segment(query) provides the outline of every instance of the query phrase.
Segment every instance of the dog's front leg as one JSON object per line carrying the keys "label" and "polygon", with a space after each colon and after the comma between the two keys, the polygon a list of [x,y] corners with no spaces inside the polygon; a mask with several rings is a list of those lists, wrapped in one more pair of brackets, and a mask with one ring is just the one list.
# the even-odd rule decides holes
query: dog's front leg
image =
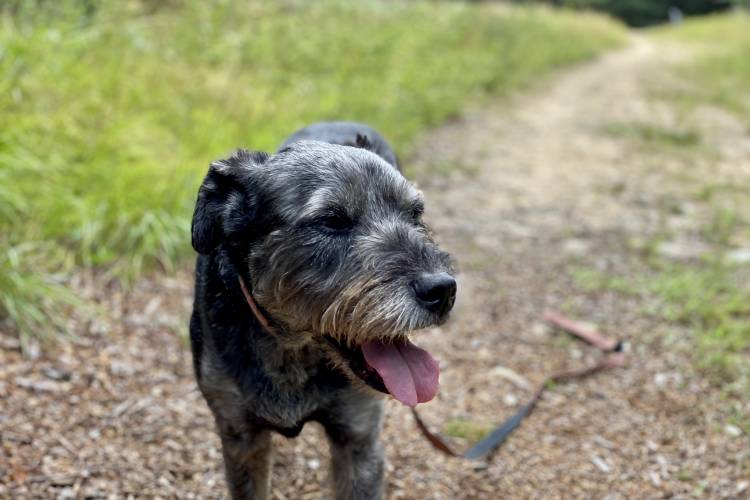
{"label": "dog's front leg", "polygon": [[328,436],[332,458],[333,478],[337,500],[371,500],[383,498],[384,451],[379,439],[383,409],[381,401],[364,394],[355,393],[352,397],[343,399],[326,417],[323,423]]}
{"label": "dog's front leg", "polygon": [[226,478],[232,498],[236,500],[266,500],[270,495],[271,449],[271,436],[269,431],[265,430],[255,433],[250,436],[225,429],[220,429]]}

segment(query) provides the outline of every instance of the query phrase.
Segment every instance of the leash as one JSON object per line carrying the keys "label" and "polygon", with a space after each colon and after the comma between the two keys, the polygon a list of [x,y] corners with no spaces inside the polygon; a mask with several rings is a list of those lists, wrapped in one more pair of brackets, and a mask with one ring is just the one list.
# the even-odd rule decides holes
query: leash
{"label": "leash", "polygon": [[274,330],[270,325],[266,317],[262,313],[246,286],[242,276],[238,276],[239,283],[243,294],[245,299],[253,313],[256,319],[266,331],[272,334],[276,332]]}
{"label": "leash", "polygon": [[[553,384],[583,379],[603,371],[624,366],[627,362],[622,342],[607,337],[598,332],[570,319],[555,311],[546,311],[543,319],[550,324],[575,336],[603,352],[604,356],[596,364],[586,367],[552,373],[545,378],[527,403],[520,408],[510,417],[477,443],[464,452],[458,452],[439,434],[431,432],[415,408],[410,409],[417,426],[424,437],[435,449],[448,456],[474,460],[481,459],[499,448],[533,410],[545,391]],[[271,334],[275,333],[268,320],[262,312],[250,293],[240,275],[239,282],[243,295],[253,314],[263,328]]]}
{"label": "leash", "polygon": [[552,373],[545,378],[527,403],[517,410],[514,414],[492,431],[488,435],[464,452],[458,452],[440,435],[430,431],[415,408],[412,408],[412,414],[421,432],[427,441],[437,450],[449,456],[475,460],[483,458],[501,446],[512,433],[533,410],[545,391],[554,384],[585,378],[606,370],[624,366],[626,362],[626,354],[623,349],[623,343],[607,337],[598,332],[568,318],[557,312],[547,311],[544,315],[544,320],[550,324],[571,334],[606,353],[596,364],[586,367]]}

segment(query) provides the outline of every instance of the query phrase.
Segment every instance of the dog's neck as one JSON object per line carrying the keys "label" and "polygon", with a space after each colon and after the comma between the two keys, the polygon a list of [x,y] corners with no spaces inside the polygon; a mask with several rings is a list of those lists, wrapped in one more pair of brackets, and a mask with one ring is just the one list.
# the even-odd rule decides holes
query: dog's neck
{"label": "dog's neck", "polygon": [[312,335],[290,329],[284,322],[280,321],[276,318],[272,318],[265,314],[254,298],[251,292],[242,276],[238,274],[237,276],[242,294],[252,313],[255,319],[260,326],[264,333],[269,335],[275,338],[281,348],[290,352],[294,352],[311,346],[316,343],[311,340]]}
{"label": "dog's neck", "polygon": [[244,297],[252,312],[258,322],[265,331],[270,334],[275,334],[274,328],[272,328],[269,321],[261,311],[248,289],[241,275],[238,275],[239,284]]}

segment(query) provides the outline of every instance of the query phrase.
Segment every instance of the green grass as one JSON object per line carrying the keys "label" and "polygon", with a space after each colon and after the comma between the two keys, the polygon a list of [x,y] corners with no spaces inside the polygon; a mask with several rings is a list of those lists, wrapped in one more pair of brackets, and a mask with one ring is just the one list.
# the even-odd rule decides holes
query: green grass
{"label": "green grass", "polygon": [[650,270],[626,275],[617,275],[586,268],[573,269],[572,275],[578,287],[586,291],[609,290],[626,296],[637,297],[646,306],[644,312],[686,329],[691,335],[691,347],[696,367],[714,384],[728,389],[741,391],[750,387],[750,371],[747,366],[747,358],[750,353],[750,267],[737,265],[727,262],[720,251],[700,262],[675,262],[653,255],[645,256]]}
{"label": "green grass", "polygon": [[[668,301],[664,314],[696,331],[698,365],[717,383],[738,385],[741,390],[750,388],[750,373],[746,360],[750,352],[750,266],[727,263],[722,256],[734,247],[745,247],[750,240],[750,220],[746,215],[750,209],[750,198],[746,187],[740,183],[733,185],[719,184],[704,178],[697,182],[699,188],[696,198],[704,203],[706,221],[700,229],[701,239],[716,249],[714,255],[699,266],[672,265],[661,268],[660,277],[654,284],[654,290]],[[680,64],[676,71],[688,85],[673,98],[677,104],[688,110],[703,106],[716,106],[737,117],[750,127],[750,17],[745,12],[732,15],[708,17],[689,21],[679,28],[662,30],[660,35],[682,43],[696,55]]]}
{"label": "green grass", "polygon": [[696,147],[700,145],[702,140],[701,135],[697,130],[690,128],[674,129],[647,123],[635,123],[612,123],[603,127],[603,132],[608,135],[632,140],[636,140],[643,144],[659,148],[687,149]]}
{"label": "green grass", "polygon": [[577,286],[586,291],[591,292],[603,290],[608,290],[622,294],[636,296],[641,293],[640,288],[629,279],[625,277],[610,274],[591,268],[582,266],[572,269],[572,276]]}
{"label": "green grass", "polygon": [[710,381],[732,394],[750,390],[750,372],[747,361],[750,350],[750,265],[730,262],[727,257],[732,250],[747,247],[750,240],[750,197],[744,184],[710,176],[712,164],[720,153],[712,150],[709,140],[703,136],[708,126],[695,119],[694,111],[702,107],[716,107],[736,116],[750,126],[750,18],[745,13],[692,19],[677,27],[661,28],[651,33],[661,43],[680,43],[684,56],[674,69],[682,84],[659,89],[653,97],[671,106],[677,117],[679,126],[667,127],[641,123],[613,123],[602,128],[603,133],[629,140],[648,155],[677,159],[687,166],[699,164],[704,168],[684,168],[671,179],[684,187],[685,193],[677,205],[668,196],[658,209],[666,219],[668,212],[678,213],[683,202],[689,199],[698,209],[694,226],[689,231],[691,240],[696,238],[710,250],[704,259],[685,262],[667,260],[658,253],[659,242],[672,240],[674,230],[667,227],[640,251],[642,267],[628,275],[616,276],[585,269],[573,270],[573,276],[578,286],[585,290],[609,290],[633,297],[646,305],[646,312],[689,332],[689,345],[695,365]]}
{"label": "green grass", "polygon": [[492,427],[488,425],[478,423],[461,418],[457,418],[446,421],[444,432],[447,436],[464,439],[473,444],[477,443],[492,431]]}
{"label": "green grass", "polygon": [[696,342],[696,364],[718,385],[730,384],[736,381],[747,383],[748,372],[746,365],[747,357],[750,352],[750,288],[747,284],[750,277],[748,269],[726,264],[719,259],[712,259],[699,266],[692,266],[677,264],[664,264],[659,266],[656,278],[650,284],[650,289],[662,299],[661,314],[667,319],[683,325],[693,331]]}
{"label": "green grass", "polygon": [[719,14],[687,18],[684,22],[676,26],[668,25],[653,30],[657,35],[679,41],[694,44],[707,44],[712,46],[725,44],[734,45],[747,39],[748,35],[746,31],[747,25],[750,20],[746,12],[740,11],[734,14]]}
{"label": "green grass", "polygon": [[683,64],[680,69],[684,80],[691,82],[690,88],[674,96],[689,106],[712,103],[740,116],[750,127],[750,47],[750,16],[745,11],[732,15],[712,16],[690,20],[678,28],[660,29],[657,35],[691,45],[691,49],[699,52],[698,56]]}
{"label": "green grass", "polygon": [[622,29],[604,18],[532,8],[498,8],[449,3],[255,1],[93,2],[93,12],[82,11],[87,2],[68,0],[57,2],[11,2],[0,18],[0,248],[20,257],[1,261],[0,283],[13,283],[0,289],[0,314],[10,316],[23,335],[43,336],[54,325],[66,300],[65,277],[80,266],[99,269],[125,281],[154,266],[169,269],[190,253],[189,226],[196,191],[209,162],[239,146],[272,151],[287,134],[308,123],[328,119],[364,120],[381,129],[406,156],[417,134],[458,114],[467,103],[522,88],[556,68],[589,58],[623,40]]}

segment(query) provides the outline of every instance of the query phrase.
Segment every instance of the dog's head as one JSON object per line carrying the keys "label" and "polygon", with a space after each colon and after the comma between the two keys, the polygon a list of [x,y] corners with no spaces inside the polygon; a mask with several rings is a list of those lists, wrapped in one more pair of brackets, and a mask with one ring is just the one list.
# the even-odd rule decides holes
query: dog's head
{"label": "dog's head", "polygon": [[214,162],[200,189],[192,227],[193,247],[200,253],[218,255],[247,281],[256,302],[286,331],[324,345],[335,361],[372,387],[389,392],[408,405],[431,398],[437,388],[437,362],[428,354],[407,341],[408,332],[443,323],[454,303],[456,287],[448,254],[438,249],[422,219],[424,207],[421,193],[385,160],[364,149],[303,140],[292,144],[275,155],[238,151],[231,158]]}

